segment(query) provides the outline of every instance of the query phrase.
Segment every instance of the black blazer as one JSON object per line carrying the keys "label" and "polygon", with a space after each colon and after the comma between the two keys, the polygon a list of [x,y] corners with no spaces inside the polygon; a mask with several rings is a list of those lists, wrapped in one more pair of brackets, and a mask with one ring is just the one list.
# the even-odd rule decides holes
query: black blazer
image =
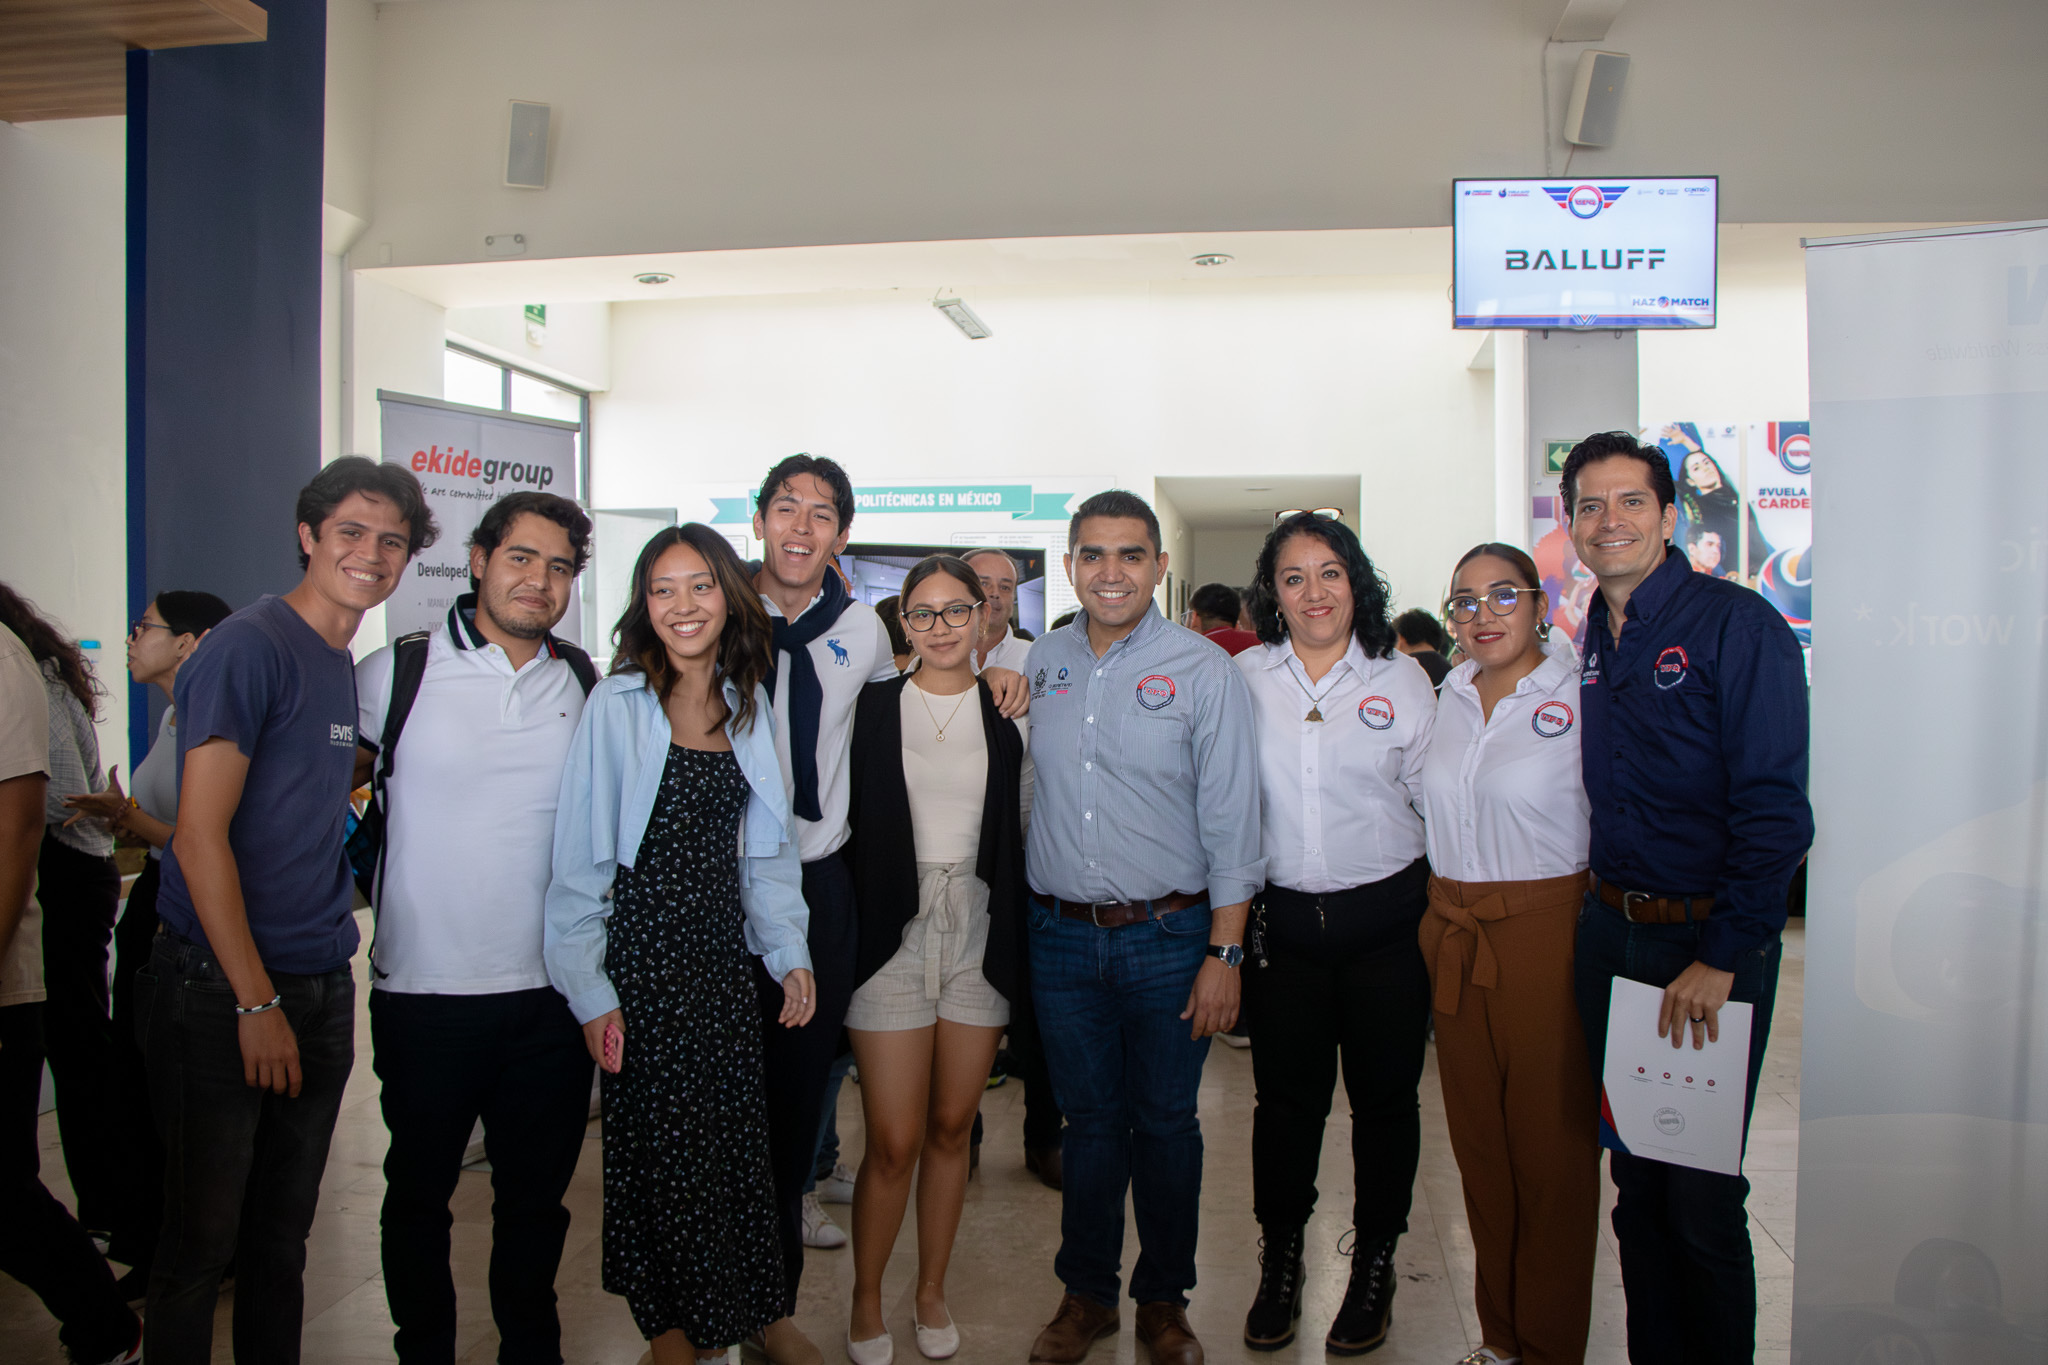
{"label": "black blazer", "polygon": [[[858,918],[855,987],[867,981],[901,949],[904,927],[916,916],[918,904],[917,860],[902,756],[901,691],[910,682],[908,677],[866,684],[857,701],[850,751],[850,837],[845,855],[851,868]],[[987,773],[976,874],[988,886],[991,923],[983,965],[984,978],[1009,1001],[1016,1002],[1023,987],[1025,952],[1025,862],[1020,810],[1024,741],[1015,725],[1000,715],[986,682],[976,681],[988,754]]]}

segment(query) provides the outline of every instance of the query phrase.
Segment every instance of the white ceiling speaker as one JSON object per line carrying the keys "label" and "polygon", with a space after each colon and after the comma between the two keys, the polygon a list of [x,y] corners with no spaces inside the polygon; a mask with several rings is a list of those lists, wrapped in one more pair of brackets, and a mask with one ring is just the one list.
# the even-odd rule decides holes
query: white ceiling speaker
{"label": "white ceiling speaker", "polygon": [[1579,54],[1564,122],[1563,139],[1576,146],[1605,147],[1613,144],[1618,126],[1618,109],[1630,62],[1629,54],[1599,50],[1586,50]]}
{"label": "white ceiling speaker", "polygon": [[550,106],[543,103],[514,100],[510,102],[509,126],[504,183],[508,187],[543,189],[547,187],[548,151],[551,114]]}

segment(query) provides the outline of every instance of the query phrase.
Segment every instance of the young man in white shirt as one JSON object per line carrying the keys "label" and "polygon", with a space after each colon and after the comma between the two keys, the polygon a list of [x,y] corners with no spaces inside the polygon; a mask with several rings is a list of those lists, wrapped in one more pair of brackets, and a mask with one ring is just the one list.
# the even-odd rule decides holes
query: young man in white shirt
{"label": "young man in white shirt", "polygon": [[[453,1362],[458,1317],[450,1263],[450,1201],[475,1124],[482,1119],[494,1193],[490,1288],[501,1361],[552,1365],[562,1358],[554,1285],[570,1216],[561,1202],[582,1150],[594,1067],[567,1002],[550,986],[543,958],[543,913],[562,770],[594,671],[584,653],[550,634],[574,600],[575,579],[588,560],[591,522],[573,501],[526,490],[503,497],[486,512],[470,540],[471,587],[425,641],[380,648],[358,665],[360,776],[389,764],[383,790],[387,821],[371,956],[374,1065],[390,1140],[381,1223],[385,1287],[401,1362]],[[393,707],[395,674],[423,667],[410,708]]]}

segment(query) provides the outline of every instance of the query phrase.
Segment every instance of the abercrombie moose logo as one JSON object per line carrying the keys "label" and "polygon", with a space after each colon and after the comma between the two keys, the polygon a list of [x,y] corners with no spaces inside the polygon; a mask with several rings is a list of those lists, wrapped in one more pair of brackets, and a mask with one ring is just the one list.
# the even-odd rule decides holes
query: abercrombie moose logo
{"label": "abercrombie moose logo", "polygon": [[1659,656],[1653,668],[1653,680],[1658,688],[1667,690],[1677,686],[1686,679],[1689,669],[1689,658],[1684,648],[1674,646],[1664,650]]}
{"label": "abercrombie moose logo", "polygon": [[835,663],[843,668],[849,666],[849,654],[845,647],[836,639],[827,638],[826,643],[833,654]]}

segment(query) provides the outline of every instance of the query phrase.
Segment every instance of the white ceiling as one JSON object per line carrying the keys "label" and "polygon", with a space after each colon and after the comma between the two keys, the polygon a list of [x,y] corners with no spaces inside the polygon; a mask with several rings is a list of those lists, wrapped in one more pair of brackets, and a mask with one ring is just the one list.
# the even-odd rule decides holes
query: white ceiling
{"label": "white ceiling", "polygon": [[1163,477],[1156,480],[1159,492],[1172,501],[1191,530],[1266,530],[1272,526],[1277,511],[1284,509],[1312,509],[1331,505],[1344,511],[1346,524],[1358,526],[1360,482],[1356,476],[1252,476],[1248,477]]}

